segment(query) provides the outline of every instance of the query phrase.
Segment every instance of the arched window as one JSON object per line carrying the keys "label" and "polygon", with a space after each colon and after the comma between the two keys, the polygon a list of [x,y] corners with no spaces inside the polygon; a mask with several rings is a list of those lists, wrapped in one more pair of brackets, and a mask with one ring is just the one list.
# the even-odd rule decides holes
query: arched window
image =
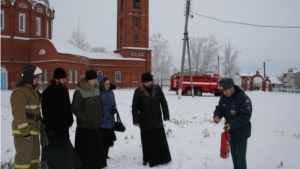
{"label": "arched window", "polygon": [[49,36],[49,21],[46,21],[46,29],[45,27],[46,37],[48,40]]}
{"label": "arched window", "polygon": [[42,13],[43,12],[41,8],[37,8],[37,12]]}
{"label": "arched window", "polygon": [[138,56],[144,56],[144,54],[143,53],[139,53]]}
{"label": "arched window", "polygon": [[25,32],[26,24],[26,15],[21,13],[19,15],[19,31],[21,32]]}
{"label": "arched window", "polygon": [[134,37],[134,43],[138,43],[138,34],[135,34]]}
{"label": "arched window", "polygon": [[27,7],[24,3],[20,3],[22,4],[19,4],[19,7],[23,8],[27,8]]}
{"label": "arched window", "polygon": [[48,83],[48,70],[45,70],[44,73],[44,83]]}
{"label": "arched window", "polygon": [[68,82],[71,83],[72,83],[72,70],[69,70],[68,73]]}
{"label": "arched window", "polygon": [[74,82],[77,83],[78,81],[78,71],[76,69],[74,72]]}
{"label": "arched window", "polygon": [[98,77],[99,75],[103,75],[103,72],[102,71],[98,71],[97,73]]}
{"label": "arched window", "polygon": [[41,18],[37,17],[36,18],[36,35],[41,35]]}
{"label": "arched window", "polygon": [[46,53],[45,49],[42,49],[39,51],[39,55],[45,55]]}
{"label": "arched window", "polygon": [[5,1],[3,0],[1,0],[1,4],[5,4]]}
{"label": "arched window", "polygon": [[115,73],[115,82],[119,82],[120,84],[121,80],[121,72],[117,71]]}
{"label": "arched window", "polygon": [[141,9],[141,7],[140,0],[133,0],[133,9],[137,10]]}
{"label": "arched window", "polygon": [[5,19],[4,14],[5,14],[3,9],[2,11],[1,9],[1,29],[4,29],[4,22],[5,24],[4,19]]}
{"label": "arched window", "polygon": [[131,56],[137,56],[137,55],[134,51],[133,53],[132,51]]}

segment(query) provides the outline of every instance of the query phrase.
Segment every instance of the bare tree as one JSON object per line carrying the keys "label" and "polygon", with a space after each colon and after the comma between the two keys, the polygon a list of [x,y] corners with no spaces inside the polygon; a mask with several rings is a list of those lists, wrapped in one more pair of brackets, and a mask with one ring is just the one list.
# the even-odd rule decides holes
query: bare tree
{"label": "bare tree", "polygon": [[92,47],[90,51],[90,52],[101,53],[106,53],[109,51],[106,51],[105,47]]}
{"label": "bare tree", "polygon": [[223,51],[224,53],[224,57],[221,64],[222,64],[223,68],[222,67],[224,77],[234,78],[235,75],[240,73],[241,70],[240,69],[236,63],[236,61],[238,57],[240,52],[236,50],[234,52],[234,48],[231,44],[229,40],[227,44],[225,42],[225,46]]}
{"label": "bare tree", "polygon": [[81,49],[84,51],[88,51],[90,48],[89,42],[88,44],[86,41],[85,34],[84,32],[80,30],[80,25],[78,20],[78,24],[77,27],[73,30],[72,34],[71,39],[68,40],[68,42],[72,45]]}
{"label": "bare tree", "polygon": [[[196,74],[200,74],[200,69],[202,65],[203,55],[204,46],[207,40],[206,38],[196,37],[192,37],[189,41],[190,46],[190,50],[191,66],[192,71],[196,73]],[[186,57],[185,62],[185,69],[189,69],[188,63],[188,59]]]}
{"label": "bare tree", "polygon": [[216,59],[220,49],[222,48],[219,44],[214,35],[212,35],[208,37],[205,45],[203,51],[203,58],[201,66],[201,73],[204,74],[205,74],[210,71],[215,70],[216,64]]}
{"label": "bare tree", "polygon": [[[156,33],[158,34],[153,34],[150,38],[150,49],[152,49],[152,73],[154,73],[154,79],[159,80],[159,81],[162,87],[163,83],[164,78],[165,79],[169,79],[171,74],[170,71],[170,70],[172,66],[172,60],[173,58],[171,52],[169,51],[170,47],[168,44],[168,41],[164,39],[160,33]],[[155,82],[158,83],[158,81]]]}
{"label": "bare tree", "polygon": [[284,74],[280,74],[282,75],[277,76],[279,75],[276,76],[279,81],[283,83],[284,81]]}
{"label": "bare tree", "polygon": [[[192,71],[196,73],[197,74],[206,74],[211,71],[215,69],[216,63],[216,57],[218,54],[221,47],[215,37],[212,35],[207,38],[203,37],[192,37],[190,40],[190,47],[191,63]],[[185,64],[185,68],[188,68],[188,61],[186,58]]]}

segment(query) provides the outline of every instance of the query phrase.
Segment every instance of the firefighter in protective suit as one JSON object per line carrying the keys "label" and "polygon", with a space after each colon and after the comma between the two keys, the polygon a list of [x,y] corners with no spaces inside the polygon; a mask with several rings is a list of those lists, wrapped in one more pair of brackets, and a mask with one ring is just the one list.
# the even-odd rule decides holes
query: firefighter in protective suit
{"label": "firefighter in protective suit", "polygon": [[38,79],[38,75],[42,74],[42,70],[36,66],[26,66],[22,71],[22,76],[21,81],[16,84],[17,88],[13,92],[10,99],[11,103],[13,119],[12,124],[12,133],[14,137],[14,143],[16,151],[14,162],[14,168],[17,169],[38,169],[39,157],[40,153],[39,136],[39,122],[41,118],[40,108],[41,106],[41,94],[36,90]]}

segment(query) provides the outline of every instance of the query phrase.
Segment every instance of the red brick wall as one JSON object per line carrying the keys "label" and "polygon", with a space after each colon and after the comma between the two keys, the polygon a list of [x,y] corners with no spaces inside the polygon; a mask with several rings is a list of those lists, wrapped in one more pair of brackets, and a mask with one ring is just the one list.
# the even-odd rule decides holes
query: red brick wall
{"label": "red brick wall", "polygon": [[[75,70],[78,71],[78,81],[84,75],[87,70],[92,69],[97,72],[102,71],[104,75],[110,78],[112,82],[116,84],[117,87],[138,87],[141,83],[140,77],[143,72],[151,72],[151,50],[145,49],[123,49],[115,52],[120,54],[125,58],[140,58],[145,60],[110,60],[90,59],[83,56],[78,56],[67,54],[58,53],[52,43],[46,39],[31,39],[34,38],[46,38],[46,24],[47,20],[49,24],[49,39],[51,39],[51,20],[52,16],[47,16],[47,12],[43,5],[39,4],[35,4],[34,10],[28,0],[16,0],[12,7],[10,0],[5,0],[6,4],[1,4],[1,9],[5,11],[5,26],[4,30],[1,30],[1,35],[10,36],[10,38],[5,37],[1,38],[1,65],[8,70],[8,88],[11,89],[15,87],[13,85],[21,79],[22,70],[25,66],[32,65],[40,67],[43,71],[48,70],[48,79],[46,82],[43,72],[42,83],[43,87],[48,86],[53,76],[54,70],[58,67],[64,68],[68,77],[69,69],[72,73],[72,80],[68,84],[68,88],[77,88],[77,83],[75,80]],[[127,24],[127,34],[133,29],[134,33],[127,37],[132,38],[127,40],[129,46],[148,48],[148,8],[141,8],[145,11],[135,11],[135,13],[140,15],[144,14],[147,17],[139,17],[142,18],[139,26],[132,29],[131,26]],[[26,14],[26,28],[25,32],[19,32],[19,13],[23,13]],[[36,17],[41,17],[41,36],[36,35]],[[133,36],[135,33],[139,33],[139,44],[133,44]],[[115,72],[117,71],[121,72],[121,82],[115,82]],[[131,56],[132,51],[138,54],[143,52],[144,56]],[[26,9],[18,7],[20,3],[24,3],[27,7]],[[144,0],[141,4],[148,5],[148,0]],[[42,13],[36,12],[37,8],[41,8],[43,12]],[[44,49],[46,53],[40,56],[41,49]],[[49,8],[48,11],[51,15],[52,12]]]}

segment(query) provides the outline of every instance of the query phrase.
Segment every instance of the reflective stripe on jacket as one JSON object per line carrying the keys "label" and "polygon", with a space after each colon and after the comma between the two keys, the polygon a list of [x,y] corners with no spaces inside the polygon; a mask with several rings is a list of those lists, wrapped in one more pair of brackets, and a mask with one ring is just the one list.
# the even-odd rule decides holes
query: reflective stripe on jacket
{"label": "reflective stripe on jacket", "polygon": [[39,133],[39,121],[35,121],[32,119],[28,119],[26,115],[26,113],[35,115],[40,116],[41,98],[41,94],[36,90],[35,90],[31,84],[25,84],[25,85],[14,90],[12,94],[10,99],[12,110],[13,119],[12,124],[12,134],[17,135],[15,134],[20,134],[24,136],[31,134],[32,135],[38,135]]}

